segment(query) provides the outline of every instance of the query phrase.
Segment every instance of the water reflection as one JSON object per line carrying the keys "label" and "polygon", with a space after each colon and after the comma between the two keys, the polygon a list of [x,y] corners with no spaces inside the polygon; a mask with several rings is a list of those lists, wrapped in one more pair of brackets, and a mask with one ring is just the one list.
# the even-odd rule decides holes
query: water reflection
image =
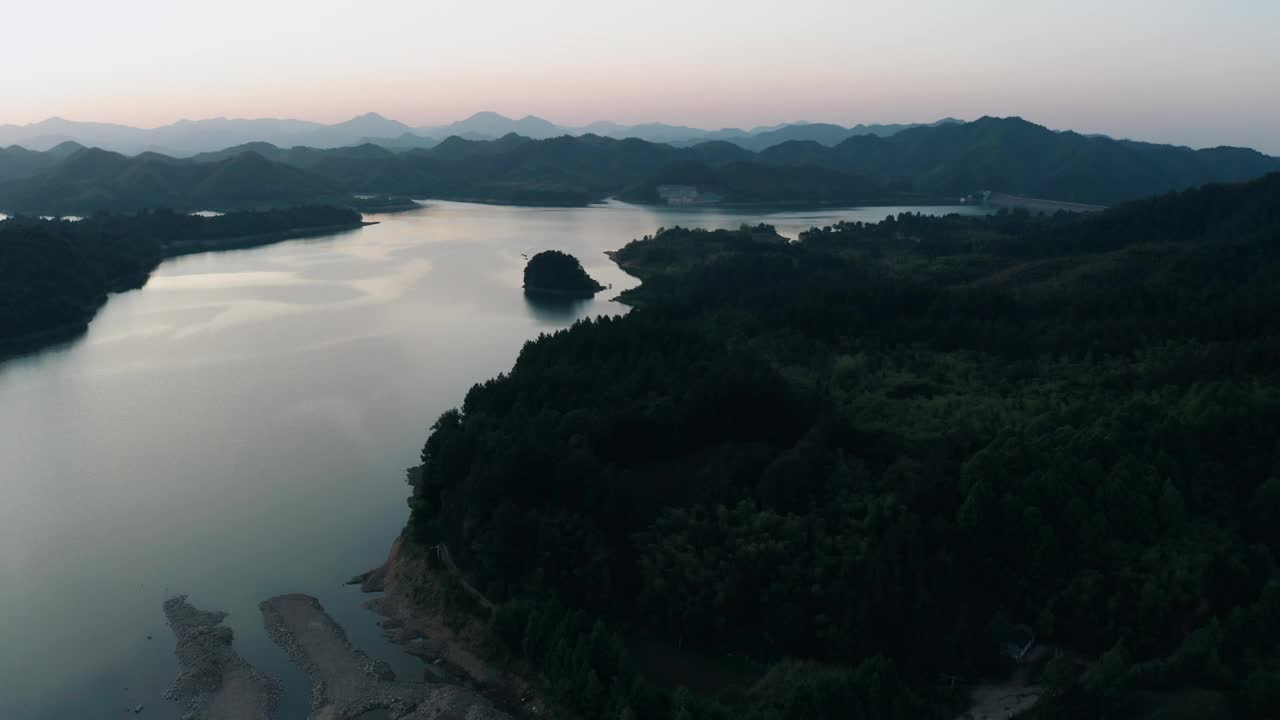
{"label": "water reflection", "polygon": [[586,299],[570,298],[540,293],[531,293],[524,291],[523,295],[526,307],[531,315],[541,324],[559,326],[563,326],[570,323],[582,314],[581,310],[593,301]]}
{"label": "water reflection", "polygon": [[[84,219],[80,216],[39,216],[39,219],[46,220],[61,220],[69,222],[78,222]],[[4,213],[0,213],[0,222],[10,219],[12,217]]]}

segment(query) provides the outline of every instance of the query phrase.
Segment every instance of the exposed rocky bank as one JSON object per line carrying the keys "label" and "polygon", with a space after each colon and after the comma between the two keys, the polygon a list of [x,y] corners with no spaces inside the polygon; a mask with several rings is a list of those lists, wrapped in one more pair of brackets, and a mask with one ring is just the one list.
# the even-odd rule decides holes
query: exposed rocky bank
{"label": "exposed rocky bank", "polygon": [[167,698],[179,704],[183,708],[182,720],[273,720],[282,687],[278,680],[255,669],[233,649],[233,631],[221,625],[227,613],[200,610],[189,603],[184,595],[167,600],[164,604],[164,612],[177,641],[175,653],[179,662],[180,674],[166,693]]}
{"label": "exposed rocky bank", "polygon": [[[482,694],[456,684],[397,680],[387,663],[375,660],[351,645],[342,627],[328,615],[315,597],[290,593],[268,599],[259,605],[268,635],[312,680],[310,720],[356,720],[375,710],[394,720],[511,720],[509,715],[499,710]],[[181,673],[166,696],[183,706],[183,720],[274,720],[281,687],[279,682],[252,667],[234,651],[232,630],[220,625],[227,614],[200,610],[181,596],[165,601],[164,610],[175,635]]]}

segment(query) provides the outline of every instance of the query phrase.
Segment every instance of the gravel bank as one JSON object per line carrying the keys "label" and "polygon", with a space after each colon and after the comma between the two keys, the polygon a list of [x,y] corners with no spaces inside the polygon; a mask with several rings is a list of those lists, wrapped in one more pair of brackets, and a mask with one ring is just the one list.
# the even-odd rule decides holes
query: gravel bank
{"label": "gravel bank", "polygon": [[344,631],[323,609],[318,600],[308,595],[291,594],[278,596],[261,603],[267,633],[312,680],[312,709],[309,720],[354,720],[368,711],[386,709],[390,717],[402,720],[509,720],[509,716],[499,711],[483,696],[464,688],[452,685],[397,681],[386,663],[376,661],[351,645]]}
{"label": "gravel bank", "polygon": [[175,653],[180,667],[180,674],[166,693],[166,697],[182,706],[184,720],[273,720],[281,689],[278,680],[255,669],[236,653],[232,646],[233,636],[231,629],[220,626],[227,613],[200,610],[187,602],[186,596],[178,596],[164,602],[164,612],[177,641]]}

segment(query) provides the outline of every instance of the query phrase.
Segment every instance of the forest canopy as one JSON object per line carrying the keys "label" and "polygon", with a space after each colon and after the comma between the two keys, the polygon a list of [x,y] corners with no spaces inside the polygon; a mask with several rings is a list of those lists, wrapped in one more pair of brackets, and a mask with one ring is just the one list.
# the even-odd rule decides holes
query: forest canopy
{"label": "forest canopy", "polygon": [[[644,283],[623,297],[638,307],[627,316],[590,320],[526,344],[511,372],[476,386],[434,425],[414,472],[410,540],[424,545],[445,542],[468,579],[498,605],[489,616],[494,651],[538,667],[550,698],[572,716],[662,718],[953,718],[967,705],[967,683],[1003,678],[1013,670],[1008,638],[1035,638],[1023,670],[1046,689],[1033,718],[1158,717],[1195,695],[1224,717],[1273,717],[1280,708],[1280,364],[1280,174],[1242,185],[1216,185],[1123,206],[1092,217],[1001,214],[988,218],[904,215],[810,230],[795,242],[760,242],[768,228],[715,231],[667,229],[627,245],[614,258]],[[756,668],[744,681],[702,688],[664,653]]]}

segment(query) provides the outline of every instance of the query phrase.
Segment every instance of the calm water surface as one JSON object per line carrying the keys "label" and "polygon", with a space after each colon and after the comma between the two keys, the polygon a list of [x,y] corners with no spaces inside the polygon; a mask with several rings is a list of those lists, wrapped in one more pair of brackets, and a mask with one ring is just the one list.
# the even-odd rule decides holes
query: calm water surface
{"label": "calm water surface", "polygon": [[[842,219],[880,220],[898,207],[777,214],[641,208],[618,203],[586,209],[535,209],[436,202],[410,214],[371,217],[382,224],[338,235],[249,250],[181,257],[164,263],[143,289],[111,297],[83,338],[0,366],[0,719],[121,718],[125,708],[145,704],[145,718],[177,718],[177,708],[160,697],[177,672],[161,602],[182,592],[201,608],[227,610],[241,655],[287,682],[282,718],[302,718],[307,712],[306,680],[265,636],[256,603],[283,591],[313,593],[345,627],[354,643],[408,676],[420,677],[418,662],[382,641],[361,595],[343,581],[380,563],[407,516],[404,468],[414,463],[433,419],[461,401],[469,386],[510,368],[523,342],[587,316],[626,311],[608,299],[635,283],[601,254],[663,226],[733,227],[743,222],[771,222],[786,236]],[[592,276],[614,288],[593,300],[547,307],[528,303],[520,290],[523,255],[553,248],[577,254]],[[980,212],[975,208],[913,209]]]}

